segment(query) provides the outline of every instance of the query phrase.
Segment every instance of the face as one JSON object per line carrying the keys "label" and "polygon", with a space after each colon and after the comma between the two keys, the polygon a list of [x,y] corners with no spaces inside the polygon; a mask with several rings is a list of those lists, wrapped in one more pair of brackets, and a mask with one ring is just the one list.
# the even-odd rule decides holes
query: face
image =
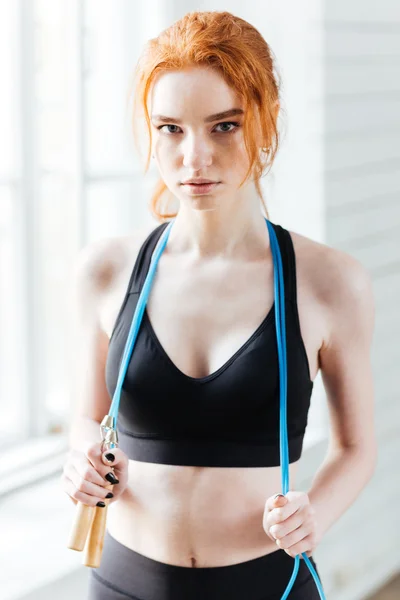
{"label": "face", "polygon": [[[222,204],[243,198],[249,181],[238,189],[245,176],[249,164],[243,137],[243,104],[240,99],[217,72],[210,69],[197,67],[192,69],[162,73],[155,81],[149,96],[149,112],[152,125],[152,151],[162,178],[169,189],[180,201],[191,208],[204,209],[212,209]],[[216,183],[207,187],[184,184],[187,179],[202,178],[211,180]],[[220,114],[232,109],[237,109],[235,114]]]}

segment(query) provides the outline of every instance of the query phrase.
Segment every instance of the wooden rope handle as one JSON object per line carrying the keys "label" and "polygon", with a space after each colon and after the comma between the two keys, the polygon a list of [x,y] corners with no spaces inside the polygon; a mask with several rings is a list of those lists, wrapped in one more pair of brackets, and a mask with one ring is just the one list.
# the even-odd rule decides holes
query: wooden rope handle
{"label": "wooden rope handle", "polygon": [[77,505],[75,516],[67,546],[70,549],[78,551],[83,551],[92,523],[95,513],[96,506],[91,506],[78,502]]}
{"label": "wooden rope handle", "polygon": [[95,507],[95,512],[87,539],[82,562],[83,565],[94,568],[98,568],[100,565],[104,542],[104,538],[106,529],[106,524],[108,505],[104,507]]}
{"label": "wooden rope handle", "polygon": [[[85,552],[83,560],[83,565],[94,567],[99,567],[103,547],[106,524],[107,510],[109,501],[105,500],[106,507],[89,506],[77,501],[77,508],[67,547],[77,551],[82,551],[85,547]],[[103,420],[100,427],[102,436],[101,452],[118,447],[118,437],[115,428],[115,418],[107,414]],[[105,486],[105,489],[112,490],[113,484]]]}
{"label": "wooden rope handle", "polygon": [[[83,560],[83,564],[90,566],[100,566],[89,564],[85,561],[96,562],[100,560],[103,545],[108,504],[108,502],[105,498],[106,507],[91,506],[78,502],[75,517],[67,547],[74,550],[79,551],[84,550],[86,544],[86,553]],[[113,484],[104,487],[108,490],[113,490]],[[95,548],[100,548],[100,551],[97,550],[95,555],[91,556]],[[93,557],[98,555],[98,559]],[[101,524],[104,519],[104,525]]]}

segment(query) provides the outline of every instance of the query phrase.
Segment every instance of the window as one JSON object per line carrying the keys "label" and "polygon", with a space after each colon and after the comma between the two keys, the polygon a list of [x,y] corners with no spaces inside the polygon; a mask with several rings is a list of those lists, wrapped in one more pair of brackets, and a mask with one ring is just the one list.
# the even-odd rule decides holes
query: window
{"label": "window", "polygon": [[0,3],[0,65],[4,84],[0,98],[0,122],[2,134],[0,141],[0,271],[0,410],[8,419],[0,419],[0,434],[10,446],[47,437],[62,438],[68,426],[69,412],[69,374],[67,361],[69,277],[78,251],[84,245],[95,238],[129,234],[130,230],[152,219],[147,206],[148,190],[152,183],[152,173],[144,180],[134,153],[127,97],[133,67],[144,42],[164,27],[164,3],[152,0],[159,23],[150,17],[149,8],[126,0],[111,4],[106,0],[71,0],[67,2],[52,2],[48,0],[17,1]]}

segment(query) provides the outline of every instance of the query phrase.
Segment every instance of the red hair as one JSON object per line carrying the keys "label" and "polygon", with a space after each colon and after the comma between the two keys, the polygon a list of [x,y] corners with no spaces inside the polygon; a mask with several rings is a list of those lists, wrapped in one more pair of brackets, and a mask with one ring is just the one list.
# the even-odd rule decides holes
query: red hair
{"label": "red hair", "polygon": [[[148,170],[151,156],[151,126],[147,103],[151,86],[157,76],[164,72],[195,67],[206,67],[215,69],[243,100],[245,113],[243,125],[243,135],[246,149],[249,159],[249,168],[239,188],[252,176],[267,217],[268,211],[264,200],[259,181],[266,167],[271,168],[278,148],[279,136],[277,126],[277,119],[280,106],[279,99],[280,82],[275,78],[273,54],[269,46],[257,29],[244,20],[227,12],[211,11],[199,12],[190,12],[152,39],[147,42],[134,71],[134,78],[132,122],[135,144],[139,149],[136,126],[139,121],[138,112],[143,110],[150,142],[148,148],[145,174]],[[157,220],[162,222],[175,217],[177,213],[168,212],[168,198],[164,205],[166,210],[162,211],[163,199],[168,188],[161,177],[157,183],[150,200],[150,210]]]}

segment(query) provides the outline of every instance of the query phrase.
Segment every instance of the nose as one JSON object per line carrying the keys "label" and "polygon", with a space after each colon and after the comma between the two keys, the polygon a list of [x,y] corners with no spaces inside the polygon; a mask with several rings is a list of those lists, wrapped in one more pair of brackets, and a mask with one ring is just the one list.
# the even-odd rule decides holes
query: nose
{"label": "nose", "polygon": [[210,144],[201,136],[192,136],[187,138],[183,144],[183,165],[193,171],[199,170],[212,164],[212,149]]}

